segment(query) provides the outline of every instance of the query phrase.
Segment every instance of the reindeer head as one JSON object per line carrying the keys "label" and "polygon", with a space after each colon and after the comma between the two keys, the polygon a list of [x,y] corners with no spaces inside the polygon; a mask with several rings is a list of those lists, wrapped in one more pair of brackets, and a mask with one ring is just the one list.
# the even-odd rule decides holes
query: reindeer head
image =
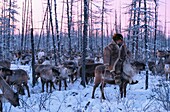
{"label": "reindeer head", "polygon": [[11,76],[13,74],[12,70],[9,69],[5,67],[1,67],[0,65],[0,76],[3,76],[1,77],[6,78],[6,76]]}

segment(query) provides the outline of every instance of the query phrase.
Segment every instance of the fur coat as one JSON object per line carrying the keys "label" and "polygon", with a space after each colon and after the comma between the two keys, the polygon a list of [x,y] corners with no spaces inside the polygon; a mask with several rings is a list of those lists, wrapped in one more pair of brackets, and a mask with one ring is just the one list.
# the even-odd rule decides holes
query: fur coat
{"label": "fur coat", "polygon": [[103,61],[105,65],[107,65],[109,70],[110,70],[117,71],[115,70],[123,71],[123,62],[125,59],[127,54],[129,54],[129,52],[124,44],[120,46],[119,45],[114,42],[116,41],[112,41],[111,43],[104,48],[104,52],[103,52],[104,54]]}

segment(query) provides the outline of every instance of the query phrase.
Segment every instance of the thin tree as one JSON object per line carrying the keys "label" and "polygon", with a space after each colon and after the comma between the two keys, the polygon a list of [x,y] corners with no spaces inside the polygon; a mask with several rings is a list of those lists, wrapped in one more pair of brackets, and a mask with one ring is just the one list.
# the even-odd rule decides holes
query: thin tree
{"label": "thin tree", "polygon": [[167,25],[167,16],[166,18],[167,14],[167,11],[166,2],[167,4],[166,0],[165,1],[165,21],[164,30],[165,42],[165,49],[168,50],[168,42],[166,38],[167,28],[166,23]]}
{"label": "thin tree", "polygon": [[144,23],[145,21],[144,28],[144,33],[145,47],[145,55],[146,69],[146,76],[145,85],[145,89],[148,89],[148,80],[149,76],[148,69],[148,27],[147,22],[148,24],[147,17],[147,5],[146,0],[144,0]]}
{"label": "thin tree", "polygon": [[118,33],[118,29],[117,18],[117,11],[115,9],[115,32]]}
{"label": "thin tree", "polygon": [[24,49],[23,48],[24,52],[28,46],[27,47],[28,42],[27,44],[27,39],[29,27],[30,23],[29,25],[29,21],[30,17],[29,19],[30,9],[30,0],[28,0],[27,4],[26,13],[26,21],[24,22],[26,22],[25,26],[26,24],[25,28],[27,29],[25,29],[24,42],[23,40],[24,46],[23,45]]}
{"label": "thin tree", "polygon": [[40,36],[38,41],[37,48],[38,50],[40,48],[40,44],[42,35],[44,28],[44,26],[46,18],[48,11],[48,4],[45,12],[44,17],[42,24],[41,31],[40,32]]}
{"label": "thin tree", "polygon": [[61,55],[60,48],[60,41],[59,34],[58,25],[57,12],[57,5],[56,0],[54,0],[54,6],[55,10],[54,8],[55,16],[55,21],[56,29],[57,39],[58,53],[58,57],[59,63],[61,63],[60,58],[60,53]]}
{"label": "thin tree", "polygon": [[26,6],[27,0],[24,1],[26,2],[23,2],[22,13],[22,29],[21,34],[22,32],[21,37],[21,45],[20,49],[23,50],[24,44],[24,39],[25,25],[25,20],[26,10]]}
{"label": "thin tree", "polygon": [[8,40],[7,47],[8,45],[7,49],[9,53],[10,47],[10,41],[11,31],[10,30],[11,26],[10,22],[11,24],[11,4],[12,6],[11,0],[9,0],[9,10],[8,14],[9,12],[8,25],[8,39],[7,42]]}
{"label": "thin tree", "polygon": [[86,51],[87,53],[86,47],[87,49],[87,43],[88,29],[88,15],[89,17],[88,8],[89,10],[88,5],[88,0],[84,0],[84,21],[83,36],[83,51],[82,66],[82,83],[81,83],[85,88],[85,74],[86,66],[85,68],[86,60],[85,62],[86,56]]}
{"label": "thin tree", "polygon": [[54,51],[54,55],[55,65],[57,65],[56,54],[56,48],[54,35],[54,31],[52,17],[52,12],[50,2],[50,0],[48,0],[48,5],[50,16],[50,21],[52,34],[53,46]]}
{"label": "thin tree", "polygon": [[103,35],[104,37],[103,33],[104,29],[103,31],[104,21],[104,7],[105,3],[104,0],[102,2],[102,16],[101,20],[102,18],[101,25],[101,45],[102,49],[101,47],[102,58],[103,56]]}
{"label": "thin tree", "polygon": [[[63,33],[62,28],[63,30],[63,24],[64,12],[64,7],[65,5],[64,0],[63,0],[62,5],[62,9],[61,22],[60,31],[60,36],[59,34],[60,38],[59,36],[60,40],[61,43],[63,39],[60,37],[63,35],[62,31]],[[61,56],[63,52],[62,51],[63,47],[61,47]]]}
{"label": "thin tree", "polygon": [[[0,60],[4,59],[3,58],[3,35],[2,37],[3,33],[2,30],[3,26],[1,24],[0,29]],[[0,23],[3,23],[2,19],[3,11],[3,7],[1,7],[2,9],[1,8],[2,12],[0,18]]]}
{"label": "thin tree", "polygon": [[135,34],[136,36],[136,43],[135,47],[136,47],[135,55],[135,59],[137,59],[138,55],[138,51],[139,49],[138,48],[139,44],[138,46],[139,38],[139,34],[140,30],[139,32],[140,28],[140,24],[141,10],[141,0],[139,0],[139,4],[138,2],[139,6],[138,5],[139,9],[138,7],[137,20],[137,25]]}
{"label": "thin tree", "polygon": [[69,54],[71,57],[71,18],[69,18],[73,15],[70,15],[69,2],[68,0],[67,1],[67,20],[68,28],[68,32],[69,46]]}
{"label": "thin tree", "polygon": [[132,2],[133,6],[133,10],[134,8],[133,12],[134,10],[133,15],[133,24],[132,22],[133,26],[133,35],[132,33],[133,38],[132,51],[132,53],[135,59],[136,59],[136,55],[135,57],[136,53],[135,55],[136,47],[136,34],[135,36],[136,32],[136,20],[137,16],[136,18],[137,12],[136,14],[137,8],[136,7],[137,3],[136,5],[137,1],[135,0],[133,0],[133,4]]}
{"label": "thin tree", "polygon": [[154,38],[154,51],[155,63],[156,61],[156,49],[157,45],[156,47],[157,35],[157,29],[158,15],[158,0],[154,0],[155,4],[155,25]]}

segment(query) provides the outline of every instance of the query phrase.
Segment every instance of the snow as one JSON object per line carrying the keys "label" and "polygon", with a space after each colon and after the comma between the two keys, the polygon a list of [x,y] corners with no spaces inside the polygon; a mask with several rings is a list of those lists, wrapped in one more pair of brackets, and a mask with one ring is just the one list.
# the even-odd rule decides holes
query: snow
{"label": "snow", "polygon": [[[159,85],[161,81],[165,82],[165,76],[153,75],[149,75],[149,87],[146,91],[145,86],[145,73],[144,71],[140,74],[137,75],[136,78],[139,82],[138,84],[132,85],[128,85],[127,88],[127,97],[125,98],[120,98],[119,89],[120,88],[116,85],[106,85],[105,89],[104,89],[106,100],[102,100],[100,97],[101,95],[99,87],[96,90],[95,95],[95,99],[92,99],[91,97],[93,86],[93,82],[88,85],[84,88],[84,87],[80,85],[80,79],[78,79],[74,84],[68,83],[68,87],[65,91],[63,86],[61,91],[58,91],[58,85],[54,85],[56,86],[56,90],[55,91],[54,89],[52,93],[46,93],[48,92],[41,93],[41,84],[40,80],[39,83],[34,87],[32,87],[31,71],[31,67],[27,65],[26,66],[22,65],[16,65],[12,64],[11,69],[16,69],[18,68],[25,69],[30,76],[29,85],[31,96],[31,98],[27,97],[27,92],[25,91],[26,95],[22,96],[20,94],[20,106],[16,107],[13,107],[9,102],[3,103],[3,111],[6,112],[163,112],[167,111],[163,108],[162,103],[155,100],[152,96],[156,95],[154,91],[153,92],[154,88],[159,88]],[[170,84],[169,81],[166,81],[167,84]]]}

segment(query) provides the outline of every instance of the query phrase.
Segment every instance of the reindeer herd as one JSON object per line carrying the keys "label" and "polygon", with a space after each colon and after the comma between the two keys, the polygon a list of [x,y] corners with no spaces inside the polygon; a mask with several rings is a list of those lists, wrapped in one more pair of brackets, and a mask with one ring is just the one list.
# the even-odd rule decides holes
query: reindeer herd
{"label": "reindeer herd", "polygon": [[[66,91],[68,84],[66,83],[74,83],[77,79],[81,77],[82,69],[82,64],[80,59],[75,60],[77,59],[70,60],[68,59],[61,64],[56,66],[52,64],[49,58],[47,57],[42,56],[41,58],[36,61],[38,62],[34,65],[35,71],[35,79],[37,83],[40,79],[42,87],[41,88],[41,92],[47,91],[46,92],[50,92],[54,91],[51,89],[56,89],[56,85],[58,85],[59,92],[62,88],[62,84],[64,84],[64,88]],[[11,70],[11,64],[12,62],[8,60],[1,60],[0,63],[0,90],[1,88],[3,94],[0,94],[0,111],[2,111],[2,98],[4,97],[14,106],[19,106],[19,95],[25,95],[25,89],[27,92],[27,96],[31,98],[30,89],[28,83],[29,77],[30,77],[27,72],[23,69],[19,69]],[[119,87],[121,98],[126,96],[126,90],[127,84],[130,84],[130,81],[123,76],[119,74],[116,75],[118,76],[113,76],[113,73],[107,70],[105,65],[102,63],[97,63],[92,59],[86,59],[86,63],[85,80],[86,84],[89,84],[90,80],[94,80],[94,84],[92,92],[92,98],[95,98],[95,92],[96,88],[100,85],[101,95],[102,99],[105,99],[104,92],[104,88],[106,84],[110,84],[119,85]],[[169,53],[168,55],[165,51],[163,54],[160,50],[157,55],[159,59],[158,63],[152,62],[148,62],[149,69],[152,73],[156,74],[157,73],[166,74],[166,80],[169,80],[170,68]],[[138,61],[132,61],[130,65],[138,72],[144,70],[146,66],[144,62]],[[31,63],[30,55],[25,56],[26,60],[25,61],[21,60],[21,64],[27,64]],[[15,93],[13,89],[17,90],[16,91]],[[23,56],[21,59],[24,59]]]}

